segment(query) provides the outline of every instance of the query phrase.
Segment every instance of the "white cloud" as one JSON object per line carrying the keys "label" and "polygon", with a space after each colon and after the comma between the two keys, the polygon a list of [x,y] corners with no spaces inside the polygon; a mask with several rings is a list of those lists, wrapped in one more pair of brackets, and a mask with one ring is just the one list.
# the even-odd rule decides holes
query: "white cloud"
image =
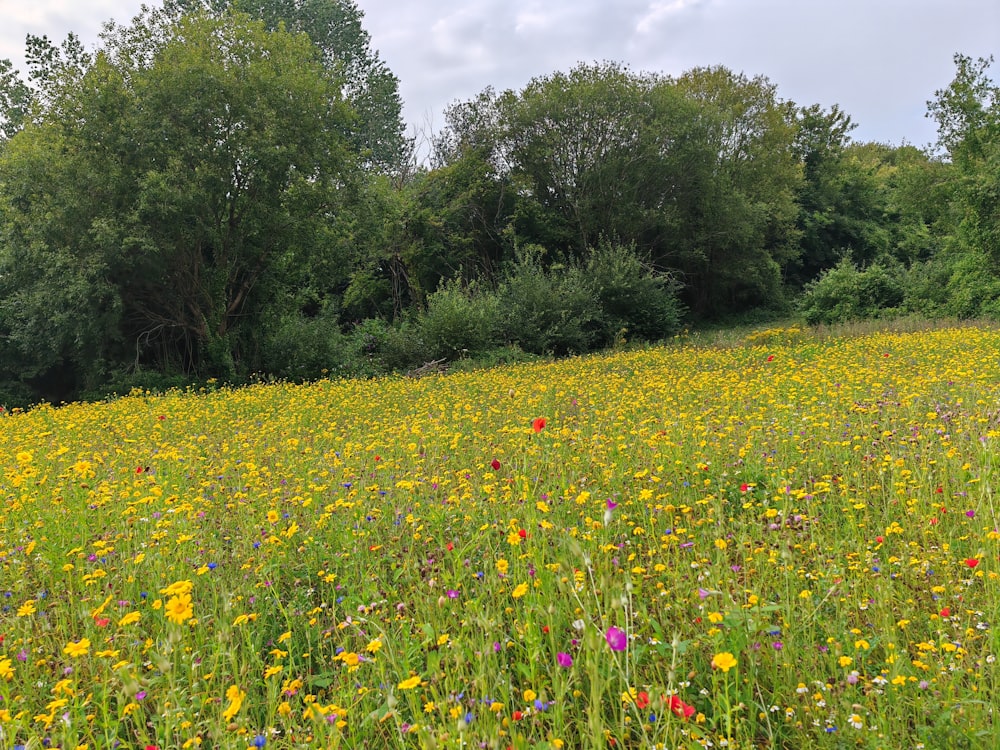
{"label": "white cloud", "polygon": [[654,31],[663,22],[682,13],[702,4],[702,0],[662,0],[650,3],[648,11],[639,21],[636,26],[636,31],[640,34],[648,34]]}
{"label": "white cloud", "polygon": [[[519,89],[532,78],[568,69],[580,62],[615,60],[640,70],[679,74],[693,67],[720,64],[749,75],[764,75],[777,85],[779,96],[804,104],[839,105],[860,125],[855,137],[897,143],[905,138],[920,146],[933,138],[933,126],[923,116],[925,101],[952,79],[954,52],[983,57],[997,51],[996,31],[1000,26],[1000,4],[994,0],[726,0],[355,0],[364,13],[372,44],[399,79],[406,119],[419,125],[427,116],[440,125],[442,109],[452,100],[472,98],[487,86]],[[95,45],[102,23],[112,17],[125,24],[138,12],[142,0],[0,0],[0,57],[10,57],[22,71],[24,34],[45,34],[57,42],[75,30],[87,46]],[[994,65],[994,77],[1000,76],[1000,65]]]}

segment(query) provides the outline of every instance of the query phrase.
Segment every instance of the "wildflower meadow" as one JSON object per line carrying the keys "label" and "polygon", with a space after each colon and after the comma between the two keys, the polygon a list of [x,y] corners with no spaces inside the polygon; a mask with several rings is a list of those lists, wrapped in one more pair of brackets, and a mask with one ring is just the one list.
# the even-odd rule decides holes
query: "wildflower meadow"
{"label": "wildflower meadow", "polygon": [[1000,330],[965,327],[833,337],[795,328],[761,331],[722,347],[679,341],[666,347],[428,377],[208,388],[14,412],[0,417],[0,748],[103,748],[995,748],[1000,608],[1000,536],[994,485],[1000,478]]}

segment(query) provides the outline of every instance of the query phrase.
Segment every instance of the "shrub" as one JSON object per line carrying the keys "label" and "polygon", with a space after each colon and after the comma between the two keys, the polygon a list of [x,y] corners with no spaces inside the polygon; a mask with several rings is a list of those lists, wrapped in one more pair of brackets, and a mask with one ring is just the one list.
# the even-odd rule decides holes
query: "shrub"
{"label": "shrub", "polygon": [[898,267],[877,262],[861,270],[846,256],[841,262],[827,271],[818,279],[807,286],[802,302],[802,313],[809,324],[844,322],[878,316],[901,306],[905,296],[905,285],[902,272]]}
{"label": "shrub", "polygon": [[997,317],[1000,312],[1000,280],[994,266],[986,255],[972,250],[958,255],[950,267],[950,273],[946,287],[945,302],[942,308],[947,316],[963,319],[969,319],[981,317]]}
{"label": "shrub", "polygon": [[678,297],[679,285],[667,275],[658,273],[643,264],[636,253],[634,246],[615,245],[602,241],[590,254],[586,262],[586,278],[600,307],[600,316],[596,344],[600,346],[610,346],[624,329],[630,336],[648,341],[655,341],[671,336],[680,330],[683,309]]}
{"label": "shrub", "polygon": [[297,311],[282,316],[265,330],[262,343],[262,368],[270,375],[293,380],[316,379],[341,369],[350,355],[348,343],[339,328],[336,316],[326,312],[311,318]]}
{"label": "shrub", "polygon": [[531,354],[524,351],[517,345],[507,345],[494,348],[476,357],[458,361],[448,369],[453,372],[472,371],[516,364],[536,362],[542,359],[539,355]]}
{"label": "shrub", "polygon": [[423,363],[426,358],[426,347],[421,339],[418,326],[406,321],[394,326],[379,318],[369,318],[356,325],[349,336],[350,341],[349,354],[342,367],[342,374],[359,377],[373,377],[391,372],[408,370]]}
{"label": "shrub", "polygon": [[445,282],[429,297],[427,311],[419,320],[419,330],[429,359],[447,359],[452,360],[468,356],[476,356],[491,349],[498,343],[499,329],[498,303],[496,295],[482,288],[474,282],[466,286],[457,278]]}
{"label": "shrub", "polygon": [[546,269],[540,260],[545,250],[532,246],[522,251],[515,263],[508,268],[498,291],[499,313],[502,335],[508,343],[515,343],[528,353],[563,355],[587,352],[592,348],[600,328],[600,305],[581,268],[575,265],[554,265]]}
{"label": "shrub", "polygon": [[381,361],[384,368],[390,372],[406,371],[424,364],[428,359],[427,347],[421,335],[419,324],[413,324],[408,321],[404,321],[399,324],[388,328],[381,353]]}

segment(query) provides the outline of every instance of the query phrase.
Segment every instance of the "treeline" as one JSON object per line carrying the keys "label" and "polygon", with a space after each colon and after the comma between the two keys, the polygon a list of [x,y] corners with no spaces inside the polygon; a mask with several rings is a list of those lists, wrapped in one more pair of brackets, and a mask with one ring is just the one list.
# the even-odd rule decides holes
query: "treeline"
{"label": "treeline", "polygon": [[782,100],[772,82],[719,67],[694,69],[678,77],[635,72],[614,63],[585,65],[532,80],[522,91],[493,91],[451,106],[424,165],[402,122],[397,80],[371,48],[359,11],[351,0],[171,0],[124,25],[108,24],[93,54],[72,35],[58,47],[44,37],[28,37],[26,78],[0,60],[0,401],[12,404],[216,378],[239,382],[255,377],[307,378],[413,369],[429,361],[586,352],[625,340],[662,340],[692,323],[801,313],[811,323],[899,313],[969,317],[1000,315],[1000,98],[986,61],[957,55],[955,80],[927,104],[940,132],[934,149],[854,142],[847,112]]}

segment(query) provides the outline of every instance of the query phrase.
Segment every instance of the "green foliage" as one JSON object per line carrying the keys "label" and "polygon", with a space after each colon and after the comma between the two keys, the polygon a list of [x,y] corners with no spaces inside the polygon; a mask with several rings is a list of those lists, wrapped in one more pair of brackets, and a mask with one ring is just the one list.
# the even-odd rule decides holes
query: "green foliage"
{"label": "green foliage", "polygon": [[[124,356],[118,328],[122,313],[121,293],[111,281],[115,271],[116,257],[104,251],[105,225],[99,218],[101,208],[95,200],[107,195],[106,172],[90,171],[87,165],[69,155],[57,160],[52,154],[71,152],[73,142],[51,127],[23,131],[9,141],[0,156],[0,327],[6,342],[2,367],[19,380],[32,383],[40,397],[58,401],[70,397],[77,388],[94,386],[107,375],[109,363]],[[77,186],[78,192],[64,192],[68,183]]]}
{"label": "green foliage", "polygon": [[300,312],[287,313],[267,325],[263,336],[261,366],[263,372],[294,381],[315,379],[338,373],[348,365],[350,354],[349,343],[340,330],[337,314],[325,310],[320,315],[308,316]]}
{"label": "green foliage", "polygon": [[83,391],[78,395],[81,401],[98,401],[126,396],[137,393],[162,394],[172,390],[180,391],[192,387],[193,383],[190,377],[178,372],[167,372],[140,368],[120,370],[110,373],[106,380],[97,388]]}
{"label": "green foliage", "polygon": [[446,359],[451,360],[480,355],[490,350],[498,343],[499,327],[499,304],[497,296],[476,283],[466,285],[456,278],[442,284],[428,299],[426,312],[419,319],[420,336],[426,347],[428,359]]}
{"label": "green foliage", "polygon": [[827,271],[817,280],[808,285],[801,303],[802,314],[810,324],[845,322],[883,315],[901,306],[905,296],[905,286],[898,267],[881,263],[875,263],[861,270],[848,257],[844,257],[837,265]]}
{"label": "green foliage", "polygon": [[393,325],[380,318],[371,318],[363,321],[354,327],[349,335],[351,346],[348,357],[340,367],[339,374],[363,377],[370,377],[395,372],[404,372],[421,365],[427,361],[426,349],[420,337],[418,326],[406,321]]}
{"label": "green foliage", "polygon": [[358,321],[392,315],[392,288],[390,280],[379,273],[379,268],[373,264],[367,264],[353,271],[343,295],[342,306],[345,319]]}
{"label": "green foliage", "polygon": [[930,260],[914,265],[907,274],[906,307],[927,317],[944,317],[960,319],[989,318],[1000,321],[1000,277],[991,259],[983,254],[970,251],[960,252],[942,252]]}
{"label": "green foliage", "polygon": [[516,262],[510,265],[498,289],[502,337],[505,341],[518,344],[523,350],[535,354],[567,355],[584,353],[592,349],[597,338],[600,322],[599,302],[582,269],[578,264],[555,264],[546,269],[542,263],[543,249],[530,245],[522,250]]}
{"label": "green foliage", "polygon": [[22,381],[14,379],[6,380],[0,381],[0,406],[3,412],[8,412],[14,408],[27,408],[37,403],[39,399],[37,390]]}
{"label": "green foliage", "polygon": [[512,190],[509,177],[499,172],[483,148],[466,148],[450,163],[425,175],[419,176],[403,190],[412,202],[406,220],[411,242],[408,248],[409,275],[421,289],[434,290],[444,280],[457,275],[466,281],[481,278],[488,283],[494,281],[509,244],[507,229],[513,221],[518,202],[516,191]]}
{"label": "green foliage", "polygon": [[166,0],[165,6],[174,18],[197,11],[207,11],[220,16],[232,12],[244,13],[263,22],[270,31],[283,30],[293,34],[305,34],[315,47],[323,65],[343,81],[342,94],[355,114],[346,130],[354,151],[360,154],[366,165],[381,172],[395,172],[402,168],[410,150],[401,116],[402,103],[398,93],[398,80],[371,47],[369,34],[362,25],[364,14],[353,0]]}
{"label": "green foliage", "polygon": [[697,104],[697,114],[689,118],[698,127],[688,136],[699,143],[698,161],[684,166],[688,179],[696,182],[681,199],[683,210],[677,242],[688,261],[677,266],[685,282],[685,299],[696,316],[711,317],[780,303],[782,273],[799,259],[796,194],[803,175],[794,147],[796,132],[794,105],[778,98],[776,87],[763,76],[751,78],[718,66],[695,69],[684,74],[676,83],[687,99]]}
{"label": "green foliage", "polygon": [[419,326],[405,320],[396,325],[387,327],[385,336],[380,353],[380,360],[385,372],[405,372],[418,367],[429,361]]}
{"label": "green foliage", "polygon": [[[509,216],[509,231],[520,246],[541,245],[568,261],[579,261],[606,236],[635,246],[641,259],[685,277],[685,298],[696,314],[703,315],[770,302],[779,291],[782,270],[796,256],[794,191],[801,177],[792,146],[794,131],[790,108],[777,98],[774,87],[763,78],[750,79],[720,67],[692,71],[679,79],[632,72],[616,64],[580,65],[569,72],[535,78],[521,91],[496,94],[489,88],[474,100],[453,106],[447,113],[448,127],[438,143],[442,167],[452,168],[473,154],[497,183],[511,186],[517,198],[493,202],[492,221]],[[473,236],[473,247],[485,247]]]}
{"label": "green foliage", "polygon": [[348,182],[352,168],[342,129],[350,115],[339,99],[340,81],[321,66],[308,39],[270,30],[242,15],[189,15],[172,22],[151,11],[128,28],[111,27],[104,35],[105,47],[93,58],[73,58],[75,64],[53,63],[40,52],[46,78],[38,116],[7,143],[0,164],[0,208],[4,215],[0,253],[3,326],[24,357],[26,373],[67,369],[75,386],[90,387],[107,371],[134,360],[139,366],[232,378],[251,369],[253,329],[286,282],[281,270],[311,262],[318,252],[322,226],[336,212],[338,183]]}
{"label": "green foliage", "polygon": [[848,134],[855,127],[848,116],[835,106],[827,113],[814,106],[799,110],[797,142],[803,163],[804,179],[797,193],[798,208],[797,227],[800,233],[801,256],[793,265],[792,281],[801,285],[837,263],[842,248],[851,247],[853,257],[860,262],[868,262],[888,249],[883,233],[886,194],[879,189],[878,170],[882,165],[883,152],[890,149],[874,146],[851,146]]}
{"label": "green foliage", "polygon": [[623,335],[648,341],[656,341],[669,337],[680,329],[683,309],[678,297],[680,285],[669,276],[656,271],[642,263],[634,246],[622,246],[603,241],[589,253],[584,266],[585,277],[593,293],[600,310],[600,318],[594,344],[599,347],[610,346]]}
{"label": "green foliage", "polygon": [[0,59],[0,145],[15,134],[22,126],[28,114],[30,104],[31,94],[29,87],[23,82],[9,60]]}
{"label": "green foliage", "polygon": [[27,38],[28,80],[0,60],[0,379],[18,401],[25,390],[54,402],[153,372],[242,382],[253,372],[297,381],[327,374],[368,376],[412,369],[437,358],[453,361],[582,353],[636,339],[654,342],[676,332],[688,310],[692,322],[749,320],[789,311],[793,296],[805,290],[800,309],[814,323],[850,320],[898,311],[957,317],[1000,316],[1000,93],[988,74],[992,60],[956,56],[956,78],[927,104],[939,127],[939,153],[851,142],[852,119],[838,108],[800,107],[780,98],[773,83],[719,66],[696,68],[676,77],[634,72],[616,63],[585,65],[535,78],[519,91],[485,91],[448,109],[446,128],[433,136],[432,169],[418,168],[402,128],[398,82],[372,48],[355,0],[167,0],[161,9],[145,9],[129,26],[106,25],[100,48],[88,52],[72,34],[58,47],[42,36]]}
{"label": "green foliage", "polygon": [[539,361],[544,359],[538,355],[531,354],[524,351],[517,345],[511,344],[503,346],[496,347],[482,354],[450,363],[448,367],[449,372],[471,371]]}
{"label": "green foliage", "polygon": [[545,250],[534,245],[522,249],[516,262],[509,265],[495,293],[477,282],[466,283],[457,277],[445,282],[427,299],[427,309],[414,320],[415,334],[423,347],[425,359],[457,359],[481,357],[494,350],[501,340],[531,354],[577,354],[612,345],[624,336],[653,341],[672,335],[680,326],[682,308],[677,297],[678,285],[666,275],[655,272],[641,262],[633,247],[624,247],[603,241],[582,260],[545,264]]}
{"label": "green foliage", "polygon": [[959,238],[976,252],[985,253],[1000,268],[1000,87],[987,75],[994,58],[972,59],[963,55],[955,55],[956,76],[947,88],[935,92],[935,99],[928,103],[929,113],[938,123],[939,147],[945,150],[956,167],[961,178],[956,187],[954,202],[960,216]]}

